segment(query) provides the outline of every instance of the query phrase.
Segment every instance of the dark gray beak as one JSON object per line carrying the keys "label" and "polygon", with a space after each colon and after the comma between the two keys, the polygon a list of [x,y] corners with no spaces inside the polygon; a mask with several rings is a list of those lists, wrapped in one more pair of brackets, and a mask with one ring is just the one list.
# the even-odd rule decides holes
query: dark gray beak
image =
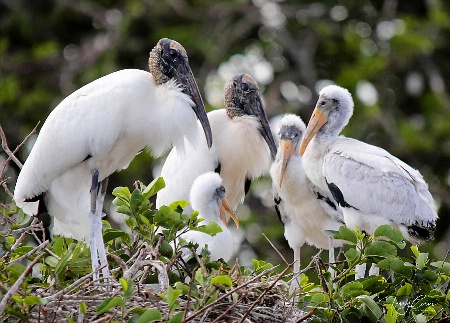
{"label": "dark gray beak", "polygon": [[254,92],[250,97],[251,103],[245,106],[250,110],[248,114],[253,115],[257,117],[261,125],[259,129],[260,132],[267,144],[270,150],[272,160],[275,160],[277,149],[269,124],[267,117],[266,117],[261,98],[258,92]]}
{"label": "dark gray beak", "polygon": [[193,109],[203,128],[208,146],[210,149],[212,145],[212,133],[211,129],[204,104],[194,77],[192,72],[187,62],[179,65],[175,72],[175,77],[181,85],[182,84],[187,94],[190,95],[195,105]]}

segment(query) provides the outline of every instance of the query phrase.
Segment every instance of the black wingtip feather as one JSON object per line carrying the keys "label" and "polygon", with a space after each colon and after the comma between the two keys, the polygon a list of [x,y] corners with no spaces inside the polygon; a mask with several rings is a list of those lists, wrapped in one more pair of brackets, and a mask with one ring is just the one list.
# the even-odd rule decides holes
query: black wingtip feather
{"label": "black wingtip feather", "polygon": [[430,223],[428,226],[419,225],[417,222],[416,224],[408,226],[407,225],[408,233],[409,235],[420,240],[425,241],[429,241],[434,239],[435,225]]}
{"label": "black wingtip feather", "polygon": [[274,207],[277,215],[280,222],[284,225],[284,222],[283,224],[281,213],[278,206],[281,202],[281,198],[277,196],[274,196],[274,203],[275,203]]}
{"label": "black wingtip feather", "polygon": [[326,183],[331,193],[338,204],[340,206],[346,208],[353,208],[357,210],[358,209],[354,207],[346,202],[342,193],[338,186],[333,183],[328,183],[328,181],[326,181]]}

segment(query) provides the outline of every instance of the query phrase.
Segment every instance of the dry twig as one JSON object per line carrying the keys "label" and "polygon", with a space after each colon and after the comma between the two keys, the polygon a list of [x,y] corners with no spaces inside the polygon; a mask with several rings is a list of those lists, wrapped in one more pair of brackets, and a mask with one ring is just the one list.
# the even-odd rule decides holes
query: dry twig
{"label": "dry twig", "polygon": [[241,320],[240,319],[240,323],[245,321],[246,318],[253,309],[261,300],[266,294],[268,291],[272,289],[275,285],[284,275],[287,271],[287,270],[291,268],[291,265],[285,268],[272,283],[272,284],[268,286],[252,304],[245,313]]}

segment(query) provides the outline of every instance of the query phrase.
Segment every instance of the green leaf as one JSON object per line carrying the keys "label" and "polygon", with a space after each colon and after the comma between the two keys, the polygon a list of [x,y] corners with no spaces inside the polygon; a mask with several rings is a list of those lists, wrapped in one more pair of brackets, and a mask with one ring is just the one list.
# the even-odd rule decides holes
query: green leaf
{"label": "green leaf", "polygon": [[58,277],[61,281],[65,280],[62,278],[64,278],[66,270],[67,270],[68,264],[72,255],[73,254],[69,251],[67,251],[61,258],[58,262],[55,268],[55,271],[58,276]]}
{"label": "green leaf", "polygon": [[357,237],[356,233],[353,231],[344,226],[342,226],[339,228],[339,232],[334,237],[334,239],[344,240],[353,244],[356,244],[358,240]]}
{"label": "green leaf", "polygon": [[127,299],[133,294],[134,290],[134,281],[130,279],[127,279],[127,289],[128,290],[124,291],[124,298]]}
{"label": "green leaf", "polygon": [[31,246],[19,246],[21,247],[16,248],[14,252],[15,259],[23,255],[32,250],[33,250],[33,247]]}
{"label": "green leaf", "polygon": [[355,297],[362,295],[366,295],[369,293],[365,291],[364,292],[364,287],[362,283],[358,281],[352,281],[342,286],[341,291],[342,296],[344,300],[348,300]]}
{"label": "green leaf", "polygon": [[47,301],[46,299],[42,299],[36,296],[28,296],[23,299],[23,303],[27,305],[43,305],[47,303]]}
{"label": "green leaf", "polygon": [[148,199],[150,197],[154,195],[158,192],[165,187],[165,182],[163,178],[161,177],[159,177],[155,179],[143,190],[145,191],[142,192],[144,199]]}
{"label": "green leaf", "polygon": [[119,297],[110,297],[106,299],[97,307],[97,314],[102,314],[109,310],[110,309],[117,306],[123,307],[125,304],[123,299]]}
{"label": "green leaf", "polygon": [[207,225],[200,225],[202,226],[192,228],[191,230],[196,231],[202,232],[208,234],[212,236],[216,235],[218,233],[222,232],[222,228],[214,221],[210,221]]}
{"label": "green leaf", "polygon": [[365,312],[369,317],[374,318],[376,319],[372,321],[378,320],[383,315],[383,311],[382,310],[372,298],[367,295],[361,295],[357,297],[357,298],[362,301],[365,305]]}
{"label": "green leaf", "polygon": [[390,243],[385,241],[376,241],[367,245],[365,249],[364,250],[364,255],[367,256],[376,256],[386,258],[394,256],[396,256],[397,252],[397,248]]}
{"label": "green leaf", "polygon": [[140,307],[136,307],[130,310],[129,313],[141,315],[146,311],[146,309],[139,306]]}
{"label": "green leaf", "polygon": [[382,260],[377,263],[377,266],[382,269],[389,270],[391,270],[408,278],[412,278],[412,272],[410,268],[406,267],[403,261],[397,258],[388,258]]}
{"label": "green leaf", "polygon": [[357,260],[360,255],[360,252],[354,248],[350,248],[345,252],[345,256],[348,262],[351,263]]}
{"label": "green leaf", "polygon": [[182,293],[182,291],[180,290],[174,289],[170,286],[169,285],[166,295],[162,295],[165,296],[164,299],[165,299],[169,306],[169,308],[173,308],[172,307],[176,302],[178,298]]}
{"label": "green leaf", "polygon": [[321,306],[322,303],[329,303],[330,300],[328,294],[322,293],[315,293],[312,297],[310,301],[310,305],[313,306]]}
{"label": "green leaf", "polygon": [[384,319],[386,322],[387,323],[396,323],[397,321],[398,314],[395,308],[392,304],[385,304],[386,312],[385,316],[384,314]]}
{"label": "green leaf", "polygon": [[204,283],[204,281],[203,276],[201,268],[198,268],[195,274],[195,279],[202,287]]}
{"label": "green leaf", "polygon": [[216,300],[217,300],[219,294],[219,290],[216,290],[212,296],[210,297],[209,298],[205,305],[208,305]]}
{"label": "green leaf", "polygon": [[136,189],[132,192],[130,200],[130,208],[133,213],[136,213],[138,209],[141,204],[142,199],[142,195],[140,191]]}
{"label": "green leaf", "polygon": [[127,292],[128,288],[128,284],[127,279],[123,278],[120,278],[119,281],[121,285],[124,292],[124,293]]}
{"label": "green leaf", "polygon": [[435,267],[436,267],[439,274],[449,275],[450,277],[450,263],[442,261],[437,261],[430,264]]}
{"label": "green leaf", "polygon": [[405,283],[405,285],[400,287],[397,291],[396,296],[401,297],[409,297],[412,291],[412,285],[408,283]]}
{"label": "green leaf", "polygon": [[184,313],[182,312],[180,312],[176,314],[170,318],[168,323],[181,323],[183,319]]}
{"label": "green leaf", "polygon": [[261,271],[272,268],[274,266],[270,263],[268,263],[262,260],[251,259],[254,265],[254,271]]}
{"label": "green leaf", "polygon": [[122,205],[117,208],[117,212],[123,214],[130,216],[134,215],[133,214],[131,210],[128,206],[124,205]]}
{"label": "green leaf", "polygon": [[173,202],[168,206],[171,211],[177,210],[180,206],[183,209],[190,204],[188,201],[184,200],[178,200]]}
{"label": "green leaf", "polygon": [[105,244],[119,237],[124,237],[128,236],[129,239],[129,234],[121,230],[115,229],[105,229],[103,235],[103,240]]}
{"label": "green leaf", "polygon": [[146,310],[142,315],[141,315],[137,321],[137,323],[144,323],[156,321],[160,321],[162,320],[162,316],[159,310],[154,308]]}
{"label": "green leaf", "polygon": [[128,187],[116,187],[112,192],[113,195],[124,201],[129,202],[130,200],[131,195],[130,191]]}
{"label": "green leaf", "polygon": [[428,253],[420,253],[416,260],[416,265],[418,269],[423,270],[428,260]]}
{"label": "green leaf", "polygon": [[26,268],[25,266],[19,263],[15,263],[8,265],[5,269],[8,271],[9,275],[10,276],[18,278],[24,272]]}
{"label": "green leaf", "polygon": [[64,242],[64,238],[60,236],[57,236],[54,240],[53,244],[53,248],[52,249],[55,254],[59,256],[61,256],[63,253]]}
{"label": "green leaf", "polygon": [[382,276],[370,276],[362,281],[363,289],[371,294],[376,294],[381,292],[387,289],[388,288],[388,284],[386,283],[386,279]]}
{"label": "green leaf", "polygon": [[393,242],[397,244],[401,243],[403,242],[403,238],[402,234],[399,230],[393,229],[390,225],[386,224],[387,225],[382,225],[378,227],[375,231],[373,236],[376,237],[383,237],[387,238]]}
{"label": "green leaf", "polygon": [[183,295],[188,295],[190,289],[188,285],[183,283],[179,281],[177,283],[176,281],[175,287],[176,289],[181,290]]}
{"label": "green leaf", "polygon": [[419,256],[419,251],[417,246],[411,246],[410,248],[416,258]]}
{"label": "green leaf", "polygon": [[80,310],[80,312],[84,315],[86,315],[87,310],[87,306],[85,302],[81,302],[79,306]]}
{"label": "green leaf", "polygon": [[429,270],[425,270],[423,274],[423,278],[428,281],[428,282],[433,283],[438,279],[438,275],[433,271]]}
{"label": "green leaf", "polygon": [[229,287],[233,286],[232,285],[232,281],[230,277],[225,275],[219,275],[221,276],[217,276],[211,279],[211,284],[225,285]]}
{"label": "green leaf", "polygon": [[50,266],[50,267],[55,268],[58,263],[58,259],[53,256],[49,256],[45,258],[45,263]]}

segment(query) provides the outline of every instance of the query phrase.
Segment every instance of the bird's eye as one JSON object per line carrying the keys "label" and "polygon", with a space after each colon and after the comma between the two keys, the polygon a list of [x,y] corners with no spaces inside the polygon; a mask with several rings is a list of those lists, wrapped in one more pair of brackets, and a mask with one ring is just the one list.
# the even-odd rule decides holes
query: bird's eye
{"label": "bird's eye", "polygon": [[174,49],[170,49],[169,53],[172,58],[175,59],[177,58],[178,54],[178,52]]}
{"label": "bird's eye", "polygon": [[325,106],[326,105],[326,101],[321,101],[320,104],[321,106]]}
{"label": "bird's eye", "polygon": [[241,86],[241,90],[244,91],[248,91],[249,87],[248,84],[244,83],[242,83]]}

